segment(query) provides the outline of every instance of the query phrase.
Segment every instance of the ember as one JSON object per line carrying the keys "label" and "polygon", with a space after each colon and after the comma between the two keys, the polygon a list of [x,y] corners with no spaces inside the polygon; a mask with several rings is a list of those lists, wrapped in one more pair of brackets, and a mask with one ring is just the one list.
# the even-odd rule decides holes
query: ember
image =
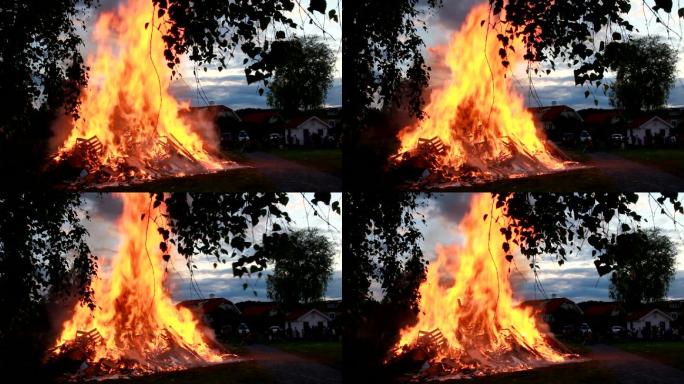
{"label": "ember", "polygon": [[175,307],[165,284],[165,261],[156,245],[164,240],[153,222],[163,222],[164,217],[154,210],[150,210],[150,198],[144,194],[123,194],[124,211],[118,224],[119,230],[123,237],[119,250],[111,265],[111,274],[92,282],[96,307],[92,310],[86,306],[77,305],[71,318],[64,323],[62,332],[48,358],[55,359],[66,357],[71,360],[83,362],[77,375],[88,377],[119,375],[137,375],[161,371],[177,370],[204,364],[220,362],[232,357],[219,352],[211,335],[203,333],[198,322],[188,309]]}
{"label": "ember", "polygon": [[189,108],[188,104],[179,102],[169,93],[171,71],[167,66],[164,52],[165,48],[160,30],[166,27],[162,19],[157,18],[151,2],[130,0],[118,7],[117,11],[101,13],[94,28],[93,39],[97,46],[96,53],[87,59],[90,70],[90,84],[81,94],[80,116],[54,157],[55,164],[66,163],[81,171],[81,184],[94,184],[112,182],[132,182],[186,174],[204,173],[234,167],[235,163],[218,159],[216,148],[194,131],[193,126],[207,123],[181,117],[180,111]]}
{"label": "ember", "polygon": [[505,241],[505,237],[493,223],[502,218],[489,195],[480,195],[472,200],[470,210],[458,227],[465,240],[463,245],[437,247],[437,260],[430,263],[426,281],[420,286],[420,311],[417,324],[401,330],[400,339],[391,354],[390,361],[410,356],[425,363],[419,377],[430,378],[441,377],[460,378],[527,369],[551,363],[562,362],[573,356],[565,352],[565,348],[552,337],[544,332],[545,324],[538,323],[531,309],[515,306],[510,279],[510,262],[498,245]]}
{"label": "ember", "polygon": [[[399,165],[418,162],[429,171],[431,176],[421,184],[451,186],[470,185],[505,178],[514,178],[561,171],[576,164],[564,160],[564,155],[545,140],[544,136],[536,127],[531,113],[526,110],[522,97],[515,92],[507,73],[507,67],[515,67],[520,60],[513,51],[508,53],[510,62],[506,68],[501,63],[499,52],[501,45],[494,28],[487,33],[487,24],[481,21],[488,20],[489,4],[483,4],[473,9],[460,31],[456,33],[447,47],[437,47],[434,51],[444,51],[445,61],[451,72],[451,78],[445,86],[432,92],[425,110],[427,115],[425,119],[402,129],[398,136],[401,142],[400,150],[392,159],[392,163]],[[518,52],[522,52],[523,47],[519,41],[510,43]]]}

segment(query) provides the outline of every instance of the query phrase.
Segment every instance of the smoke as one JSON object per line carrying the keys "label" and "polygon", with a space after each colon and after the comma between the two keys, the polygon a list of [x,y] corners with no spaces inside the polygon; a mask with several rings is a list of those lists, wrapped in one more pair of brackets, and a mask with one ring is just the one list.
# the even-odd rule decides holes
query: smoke
{"label": "smoke", "polygon": [[185,121],[191,128],[193,132],[197,133],[201,138],[203,142],[205,150],[214,153],[218,152],[219,137],[218,136],[218,128],[216,124],[218,117],[218,110],[214,108],[193,108],[189,110],[181,110],[180,115],[181,119]]}
{"label": "smoke", "polygon": [[437,20],[441,27],[451,30],[452,32],[458,29],[463,22],[470,11],[475,6],[483,3],[487,0],[445,0],[442,8],[437,11]]}

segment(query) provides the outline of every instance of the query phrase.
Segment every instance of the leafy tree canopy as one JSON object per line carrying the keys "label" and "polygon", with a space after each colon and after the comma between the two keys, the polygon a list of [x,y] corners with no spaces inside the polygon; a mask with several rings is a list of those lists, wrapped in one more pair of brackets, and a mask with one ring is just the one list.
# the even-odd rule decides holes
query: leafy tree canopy
{"label": "leafy tree canopy", "polygon": [[610,297],[620,303],[627,309],[635,309],[641,304],[647,302],[651,303],[664,298],[674,277],[677,251],[672,241],[658,229],[649,229],[644,231],[640,230],[619,235],[615,243],[608,247],[603,260],[609,261],[613,270],[610,280]]}
{"label": "leafy tree canopy", "polygon": [[611,63],[611,69],[617,72],[616,80],[610,85],[610,92],[611,104],[628,112],[636,112],[642,110],[652,110],[660,108],[666,105],[671,90],[674,86],[678,56],[677,51],[657,37],[643,37],[641,38],[633,39],[626,43],[612,44],[606,54]]}
{"label": "leafy tree canopy", "polygon": [[384,302],[399,305],[410,310],[417,310],[417,300],[418,288],[425,275],[425,260],[419,242],[422,237],[420,226],[424,221],[418,210],[424,203],[417,194],[409,193],[387,194],[359,193],[345,193],[345,212],[343,218],[354,224],[345,227],[343,246],[343,264],[354,268],[346,268],[343,275],[343,297],[351,316],[350,321],[358,320],[362,306],[368,300],[372,300],[371,284],[378,281],[382,290]]}
{"label": "leafy tree canopy", "polygon": [[335,250],[332,242],[317,229],[303,229],[288,234],[274,235],[263,245],[269,259],[275,262],[273,273],[267,277],[267,290],[269,298],[281,304],[287,308],[291,308],[301,303],[312,303],[318,301],[324,296],[329,281],[332,275],[332,267]]}
{"label": "leafy tree canopy", "polygon": [[327,93],[332,84],[335,59],[334,53],[319,37],[305,37],[303,38],[295,38],[281,43],[283,52],[280,56],[282,63],[276,70],[272,80],[269,84],[269,91],[267,96],[268,104],[289,114],[293,114],[299,111],[309,111],[319,108],[324,104]]}

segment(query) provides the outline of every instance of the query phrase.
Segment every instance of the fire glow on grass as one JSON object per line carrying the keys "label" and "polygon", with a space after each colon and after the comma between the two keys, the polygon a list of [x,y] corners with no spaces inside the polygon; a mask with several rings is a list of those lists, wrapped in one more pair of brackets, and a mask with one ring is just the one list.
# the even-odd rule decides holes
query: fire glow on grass
{"label": "fire glow on grass", "polygon": [[[514,90],[498,53],[502,43],[497,39],[497,30],[491,29],[488,34],[489,4],[482,4],[472,10],[460,30],[454,34],[448,46],[434,48],[444,59],[444,64],[450,69],[450,79],[442,86],[432,91],[425,109],[426,118],[403,128],[398,135],[401,145],[397,160],[421,151],[421,141],[437,138],[446,146],[446,151],[438,156],[439,167],[450,169],[449,176],[455,181],[462,180],[466,173],[480,182],[545,173],[562,170],[565,166],[564,162],[555,157],[548,147],[543,134],[536,127],[532,114],[526,109],[523,98]],[[525,49],[520,41],[510,42],[518,54],[512,51],[508,52],[509,67],[514,68],[521,62],[520,53]]]}
{"label": "fire glow on grass", "polygon": [[555,350],[551,341],[542,331],[546,325],[537,321],[532,309],[517,306],[514,301],[510,278],[510,264],[500,245],[506,240],[495,220],[501,216],[499,209],[495,208],[490,194],[482,194],[473,196],[468,212],[459,225],[459,231],[464,239],[464,245],[439,246],[436,250],[437,258],[429,264],[426,281],[420,285],[420,311],[417,324],[401,330],[400,339],[392,353],[397,356],[426,343],[426,334],[440,332],[440,345],[429,345],[434,352],[429,363],[434,366],[442,363],[448,370],[441,374],[476,375],[527,369],[550,362],[561,362],[570,357]]}
{"label": "fire glow on grass", "polygon": [[[112,261],[110,275],[93,280],[92,285],[96,307],[92,312],[87,306],[75,305],[73,316],[65,322],[53,353],[55,357],[81,347],[81,356],[87,350],[87,364],[94,367],[94,375],[124,373],[141,374],[153,372],[182,369],[203,364],[223,361],[227,356],[216,351],[208,344],[213,337],[202,332],[198,321],[188,309],[174,306],[165,283],[166,278],[165,267],[158,245],[163,239],[157,230],[154,220],[165,220],[155,209],[150,210],[151,197],[146,194],[128,194],[122,194],[124,205],[123,213],[118,222],[118,230],[123,237],[117,253]],[[98,336],[79,341],[85,331]],[[140,213],[146,213],[142,219]]]}
{"label": "fire glow on grass", "polygon": [[[113,169],[119,169],[122,162],[135,158],[136,177],[144,179],[152,177],[144,168],[151,168],[169,155],[168,146],[183,148],[179,152],[202,169],[210,171],[225,168],[223,162],[212,155],[208,149],[215,150],[215,144],[208,144],[192,127],[195,123],[181,116],[179,111],[189,109],[189,104],[177,101],[169,92],[171,71],[168,67],[164,53],[165,48],[162,33],[166,25],[156,14],[151,1],[129,0],[119,5],[116,10],[100,13],[92,37],[96,47],[95,52],[87,58],[90,77],[88,87],[82,91],[79,118],[74,124],[68,137],[60,147],[56,160],[61,161],[77,146],[79,139],[97,138],[103,149],[99,154],[99,162]],[[175,166],[176,174],[187,173],[178,170],[179,166]]]}

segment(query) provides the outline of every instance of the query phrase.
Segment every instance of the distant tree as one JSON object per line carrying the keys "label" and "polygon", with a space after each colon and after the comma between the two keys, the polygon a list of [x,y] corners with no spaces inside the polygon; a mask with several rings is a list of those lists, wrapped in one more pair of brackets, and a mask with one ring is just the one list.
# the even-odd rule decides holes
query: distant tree
{"label": "distant tree", "polygon": [[607,52],[611,61],[611,69],[617,72],[616,80],[611,84],[609,94],[611,104],[631,113],[642,110],[653,110],[663,107],[667,102],[670,91],[674,85],[676,77],[676,66],[678,59],[677,51],[658,37],[639,37],[626,43],[613,44]]}
{"label": "distant tree", "polygon": [[269,298],[287,307],[292,307],[301,303],[310,303],[318,301],[324,296],[328,283],[332,275],[332,267],[335,251],[332,242],[317,229],[305,229],[274,237],[264,243],[264,248],[269,256],[275,263],[273,274],[267,277],[267,291]]}
{"label": "distant tree", "polygon": [[620,303],[627,309],[633,309],[644,303],[651,303],[664,298],[674,277],[677,251],[672,241],[657,229],[632,232],[619,235],[615,244],[611,245],[608,249],[606,257],[612,259],[613,269],[610,280],[610,297]]}
{"label": "distant tree", "polygon": [[268,104],[289,114],[299,111],[309,111],[319,108],[324,104],[327,93],[332,84],[335,59],[334,52],[322,41],[317,36],[292,39],[286,42],[281,59],[282,63],[276,70],[274,76],[268,85],[269,91],[267,95]]}

